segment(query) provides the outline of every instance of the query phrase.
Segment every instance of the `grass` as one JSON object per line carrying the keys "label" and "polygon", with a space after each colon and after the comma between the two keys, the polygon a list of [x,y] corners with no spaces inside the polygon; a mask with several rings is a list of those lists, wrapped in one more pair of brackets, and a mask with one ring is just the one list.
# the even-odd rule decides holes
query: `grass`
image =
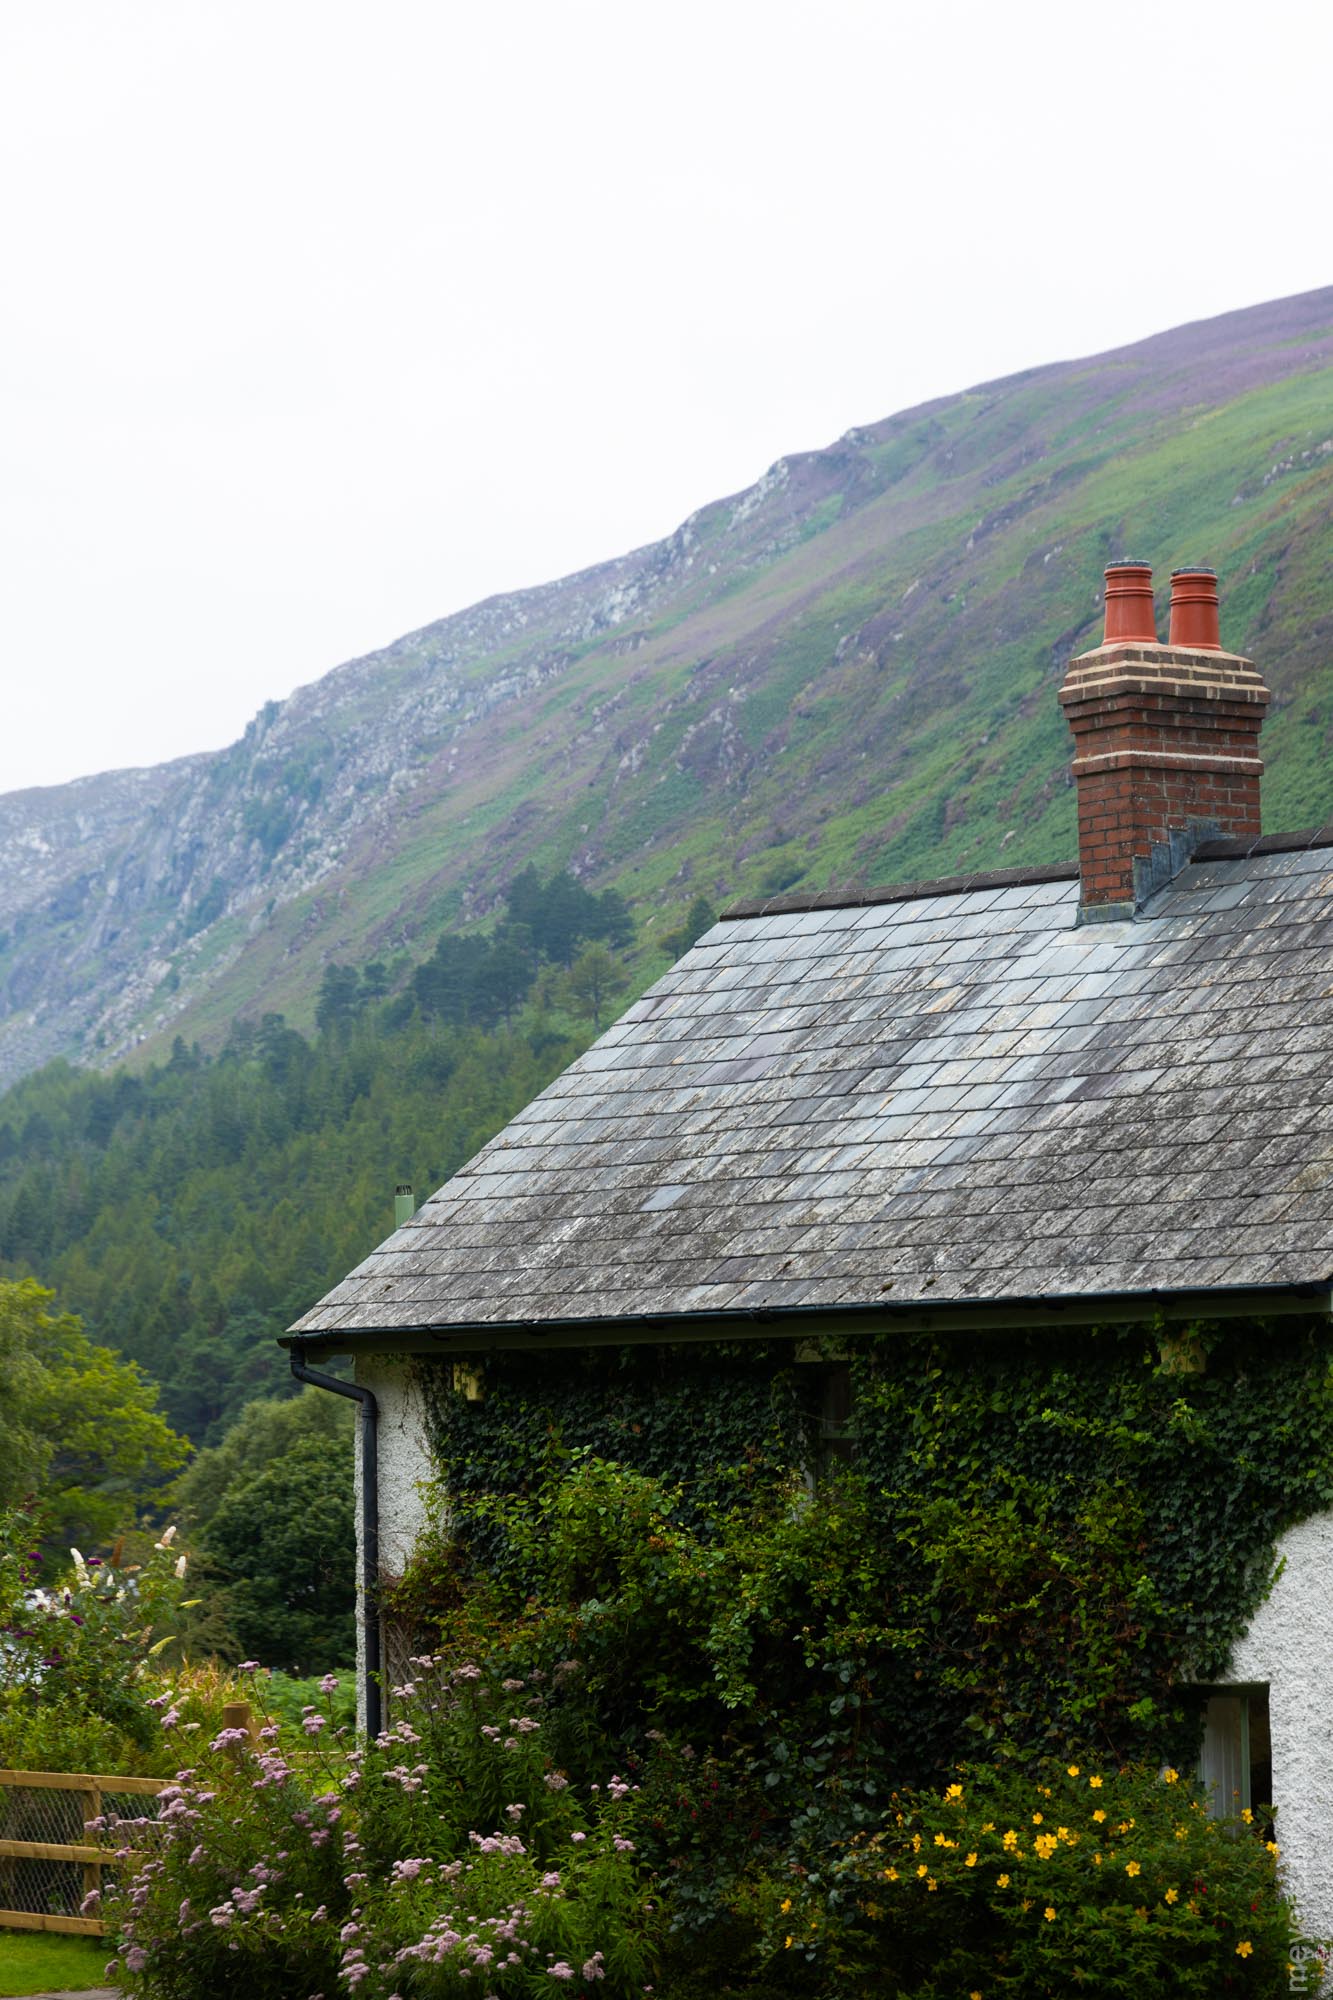
{"label": "grass", "polygon": [[55,1991],[79,1991],[105,1986],[109,1948],[103,1940],[63,1934],[0,1930],[0,2000]]}

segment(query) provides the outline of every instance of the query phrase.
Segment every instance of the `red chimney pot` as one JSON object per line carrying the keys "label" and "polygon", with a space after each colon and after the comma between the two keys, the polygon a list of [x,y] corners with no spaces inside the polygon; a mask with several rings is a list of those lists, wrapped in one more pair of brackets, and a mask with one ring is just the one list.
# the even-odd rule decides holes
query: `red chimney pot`
{"label": "red chimney pot", "polygon": [[1153,606],[1151,566],[1145,562],[1124,560],[1107,567],[1105,571],[1105,623],[1103,644],[1154,644],[1158,643]]}
{"label": "red chimney pot", "polygon": [[1219,602],[1216,575],[1211,568],[1198,567],[1172,571],[1169,637],[1170,646],[1200,650],[1221,650]]}

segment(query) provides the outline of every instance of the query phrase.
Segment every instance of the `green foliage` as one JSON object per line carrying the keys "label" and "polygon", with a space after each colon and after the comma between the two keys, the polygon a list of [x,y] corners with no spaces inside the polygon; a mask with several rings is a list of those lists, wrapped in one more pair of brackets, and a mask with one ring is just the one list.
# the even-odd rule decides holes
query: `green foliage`
{"label": "green foliage", "polygon": [[664,934],[660,941],[663,948],[675,959],[681,957],[717,920],[717,912],[705,895],[698,894],[692,900],[683,923],[671,932]]}
{"label": "green foliage", "polygon": [[350,1449],[335,1456],[321,1437],[300,1438],[265,1470],[229,1488],[215,1509],[202,1540],[212,1571],[226,1592],[226,1614],[239,1648],[269,1665],[302,1674],[330,1661],[346,1659],[354,1649],[355,1553]]}
{"label": "green foliage", "polygon": [[569,991],[577,1011],[592,1020],[595,1031],[599,1032],[612,995],[623,989],[627,982],[627,974],[604,945],[595,943],[586,947],[575,960],[568,976]]}
{"label": "green foliage", "polygon": [[204,1537],[222,1502],[286,1456],[296,1445],[317,1440],[332,1461],[343,1463],[351,1490],[354,1411],[350,1400],[307,1386],[294,1396],[262,1398],[246,1404],[219,1443],[196,1454],[173,1488],[175,1503],[194,1538]]}
{"label": "green foliage", "polygon": [[[331,1732],[322,1704],[309,1704],[296,1731],[267,1720],[258,1758],[225,1731],[191,1758],[159,1847],[141,1856],[104,1903],[122,1985],[149,2000],[202,1993],[272,2000],[344,1986],[373,2000],[404,1992],[428,2000],[486,1992],[496,2000],[530,2000],[538,1993],[594,1987],[607,2000],[638,2000],[653,1969],[655,1916],[627,1828],[631,1787],[611,1772],[587,1798],[575,1794],[545,1746],[545,1689],[462,1662],[449,1672],[424,1657],[413,1662],[415,1678],[397,1691],[399,1719],[362,1753]],[[318,1684],[322,1698],[338,1693],[335,1676]]]}
{"label": "green foliage", "polygon": [[[391,1229],[394,1184],[437,1187],[586,1046],[586,1032],[548,1019],[530,1034],[432,1026],[412,1014],[394,1024],[392,997],[360,1013],[350,1034],[328,1033],[314,1046],[276,1017],[238,1023],[217,1059],[181,1048],[168,1063],[139,1075],[85,1076],[60,1063],[29,1078],[0,1101],[0,1272],[17,1277],[39,1270],[84,1319],[90,1337],[132,1358],[158,1381],[170,1420],[200,1445],[215,1444],[241,1408],[275,1383],[275,1338]],[[26,1464],[29,1484],[41,1466],[9,1399],[0,1409],[8,1456],[0,1461],[0,1480]],[[0,1320],[0,1374],[26,1368]]]}
{"label": "green foliage", "polygon": [[31,1280],[0,1282],[0,1505],[11,1504],[41,1486],[43,1534],[61,1544],[76,1537],[90,1546],[109,1537],[132,1519],[134,1506],[184,1461],[189,1445],[173,1433],[155,1407],[158,1393],[136,1366],[88,1340],[77,1317],[49,1311],[54,1294]]}
{"label": "green foliage", "polygon": [[[1199,1326],[1187,1338],[1208,1356],[1203,1374],[1168,1372],[1154,1327],[957,1339],[900,1335],[858,1344],[851,1367],[856,1458],[812,1485],[820,1368],[793,1366],[782,1346],[712,1354],[630,1351],[577,1358],[487,1357],[482,1401],[453,1392],[448,1372],[420,1363],[434,1453],[447,1470],[448,1514],[424,1542],[388,1608],[457,1657],[474,1655],[548,1685],[547,1740],[572,1781],[590,1784],[609,1762],[634,1781],[638,1849],[669,1886],[671,1992],[796,1992],[849,2000],[896,1971],[904,1994],[934,1995],[923,1931],[864,1918],[856,1858],[893,1839],[904,1794],[944,1785],[962,1761],[984,1756],[1000,1784],[1029,1788],[1052,1755],[1095,1772],[1194,1762],[1203,1706],[1187,1687],[1216,1676],[1269,1584],[1278,1534],[1333,1501],[1333,1394],[1328,1327],[1314,1320]],[[1137,1897],[1082,1898],[1076,1958],[1124,1927],[1141,1990],[1207,1991],[1225,1969],[1256,1982],[1287,1936],[1267,1854],[1247,1846],[1231,1867],[1210,1824],[1193,1828],[1233,1913],[1255,1902],[1253,1933],[1223,1935],[1186,1908],[1139,1924]],[[986,1967],[1021,1964],[1034,1992],[1054,1961],[1045,1919],[1027,1928],[986,1904],[966,1919],[985,1930]],[[790,1960],[773,1924],[787,1898],[819,1925],[847,1931],[838,1952]],[[1248,1937],[1256,1964],[1231,1968],[1226,1954]]]}
{"label": "green foliage", "polygon": [[128,1747],[131,1756],[149,1749],[159,1738],[145,1701],[145,1682],[151,1663],[176,1632],[185,1600],[188,1559],[173,1546],[175,1529],[168,1529],[138,1563],[118,1554],[112,1563],[71,1551],[72,1571],[66,1581],[41,1587],[42,1559],[33,1542],[33,1521],[24,1509],[0,1514],[0,1764],[17,1768],[118,1768]]}
{"label": "green foliage", "polygon": [[1328,1328],[1322,1323],[1284,1320],[1262,1327],[1238,1320],[1196,1330],[1209,1355],[1203,1374],[1166,1373],[1152,1329],[1007,1337],[1001,1342],[902,1340],[860,1352],[853,1366],[861,1467],[896,1544],[897,1596],[923,1634],[921,1669],[934,1712],[951,1715],[981,1740],[1184,1762],[1192,1755],[1197,1720],[1174,1693],[1182,1677],[1204,1682],[1219,1672],[1270,1584],[1275,1539],[1287,1525],[1333,1503],[1333,1389]]}
{"label": "green foliage", "polygon": [[980,1991],[1052,1996],[1169,1994],[1211,2000],[1219,1992],[1268,1997],[1286,1991],[1289,1954],[1300,1933],[1277,1885],[1276,1846],[1254,1831],[1208,1817],[1197,1792],[1174,1771],[1094,1770],[1075,1762],[1036,1770],[963,1766],[947,1789],[895,1799],[880,1831],[855,1839],[818,1880],[802,1875],[767,1884],[761,1896],[769,1961],[789,1968],[793,1990],[876,1998],[887,1990],[911,2000]]}

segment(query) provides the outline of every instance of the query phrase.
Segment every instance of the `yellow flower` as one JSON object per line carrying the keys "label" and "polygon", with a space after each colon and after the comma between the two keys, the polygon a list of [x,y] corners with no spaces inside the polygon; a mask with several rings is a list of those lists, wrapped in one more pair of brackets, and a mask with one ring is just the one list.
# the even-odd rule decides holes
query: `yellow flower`
{"label": "yellow flower", "polygon": [[1056,1829],[1058,1839],[1067,1841],[1071,1838],[1068,1827],[1060,1826]]}
{"label": "yellow flower", "polygon": [[1039,1834],[1034,1841],[1034,1850],[1043,1861],[1049,1859],[1058,1847],[1058,1842],[1054,1836],[1047,1834]]}
{"label": "yellow flower", "polygon": [[784,1940],[784,1950],[792,1947],[794,1941],[792,1935],[787,1935]]}
{"label": "yellow flower", "polygon": [[1018,1837],[1015,1830],[1009,1829],[1002,1835],[1002,1844],[1004,1848],[1009,1849],[1016,1847]]}
{"label": "yellow flower", "polygon": [[965,1865],[968,1869],[977,1866],[978,1857],[977,1852],[973,1851],[968,1853],[965,1859]]}
{"label": "yellow flower", "polygon": [[1041,1812],[1034,1812],[1032,1819],[1033,1824],[1041,1824],[1043,1820],[1043,1816]]}
{"label": "yellow flower", "polygon": [[997,1878],[997,1887],[1002,1888],[1007,1888],[1010,1884],[1011,1878],[1008,1873],[1001,1873]]}
{"label": "yellow flower", "polygon": [[1030,1910],[1033,1905],[1033,1899],[1029,1898],[1023,1898],[1021,1907],[1025,1912]]}
{"label": "yellow flower", "polygon": [[937,1889],[937,1879],[931,1876],[927,1881],[927,1888],[930,1893]]}
{"label": "yellow flower", "polygon": [[1097,1775],[1092,1775],[1088,1780],[1090,1788],[1098,1789],[1102,1787],[1103,1783],[1102,1777]]}
{"label": "yellow flower", "polygon": [[789,1897],[783,1900],[780,1905],[780,1913],[785,1914],[790,1912],[792,1908],[792,1899]]}
{"label": "yellow flower", "polygon": [[925,1864],[921,1864],[917,1870],[917,1875],[918,1879],[926,1877],[928,1873],[928,1869]]}
{"label": "yellow flower", "polygon": [[1170,1887],[1165,1891],[1164,1900],[1169,1904],[1173,1904],[1178,1900],[1179,1892],[1175,1887]]}
{"label": "yellow flower", "polygon": [[921,1837],[918,1833],[914,1833],[912,1837],[912,1845],[914,1853],[919,1853],[921,1845]]}
{"label": "yellow flower", "polygon": [[1067,1767],[1068,1775],[1072,1777],[1077,1777],[1080,1773],[1080,1767],[1076,1764],[1072,1764]]}
{"label": "yellow flower", "polygon": [[1246,1958],[1252,1954],[1253,1948],[1249,1940],[1241,1940],[1236,1947],[1236,1955]]}
{"label": "yellow flower", "polygon": [[1124,1865],[1126,1873],[1132,1878],[1138,1876],[1141,1871],[1140,1864],[1135,1861],[1131,1861]]}
{"label": "yellow flower", "polygon": [[1171,1785],[1179,1781],[1179,1772],[1171,1767],[1167,1767],[1164,1771],[1162,1775],[1165,1782]]}
{"label": "yellow flower", "polygon": [[1270,1840],[1265,1843],[1265,1847],[1275,1858],[1279,1856],[1280,1852],[1280,1848],[1276,1842]]}
{"label": "yellow flower", "polygon": [[1092,1817],[1095,1823],[1100,1823],[1105,1822],[1106,1814],[1104,1809],[1098,1808],[1093,1812]]}
{"label": "yellow flower", "polygon": [[1047,1906],[1044,1912],[1045,1920],[1049,1922],[1056,1920],[1056,1909],[1052,1906]]}
{"label": "yellow flower", "polygon": [[981,1830],[982,1834],[990,1833],[995,1830],[995,1822],[984,1822]]}
{"label": "yellow flower", "polygon": [[938,1847],[949,1849],[955,1848],[957,1844],[955,1841],[949,1839],[941,1833],[936,1833],[934,1844]]}
{"label": "yellow flower", "polygon": [[1253,1811],[1249,1808],[1243,1808],[1241,1814],[1241,1818],[1247,1825],[1252,1823],[1253,1819]]}
{"label": "yellow flower", "polygon": [[1102,1857],[1100,1853],[1094,1853],[1093,1858],[1094,1865],[1100,1866],[1102,1863]]}
{"label": "yellow flower", "polygon": [[949,1786],[945,1795],[947,1800],[957,1800],[963,1797],[963,1788],[961,1784],[956,1783]]}
{"label": "yellow flower", "polygon": [[883,1870],[884,1879],[891,1881],[895,1881],[899,1879],[899,1873],[896,1868],[890,1867]]}
{"label": "yellow flower", "polygon": [[1179,1841],[1185,1840],[1188,1836],[1188,1828],[1184,1826],[1180,1826],[1175,1829],[1175,1838]]}
{"label": "yellow flower", "polygon": [[969,2000],[983,2000],[983,1996],[980,1989],[973,1989],[969,1995]]}

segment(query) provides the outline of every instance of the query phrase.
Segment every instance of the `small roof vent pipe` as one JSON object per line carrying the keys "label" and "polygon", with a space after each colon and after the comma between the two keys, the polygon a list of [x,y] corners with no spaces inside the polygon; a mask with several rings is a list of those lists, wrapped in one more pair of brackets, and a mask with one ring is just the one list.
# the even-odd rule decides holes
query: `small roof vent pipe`
{"label": "small roof vent pipe", "polygon": [[1147,562],[1124,559],[1105,568],[1105,623],[1103,644],[1157,644],[1152,588],[1152,568]]}
{"label": "small roof vent pipe", "polygon": [[1187,649],[1221,651],[1219,598],[1216,574],[1211,568],[1195,567],[1172,571],[1169,636],[1169,646]]}
{"label": "small roof vent pipe", "polygon": [[394,1220],[395,1228],[400,1228],[412,1219],[415,1212],[415,1203],[412,1183],[400,1183],[395,1186],[394,1205]]}

